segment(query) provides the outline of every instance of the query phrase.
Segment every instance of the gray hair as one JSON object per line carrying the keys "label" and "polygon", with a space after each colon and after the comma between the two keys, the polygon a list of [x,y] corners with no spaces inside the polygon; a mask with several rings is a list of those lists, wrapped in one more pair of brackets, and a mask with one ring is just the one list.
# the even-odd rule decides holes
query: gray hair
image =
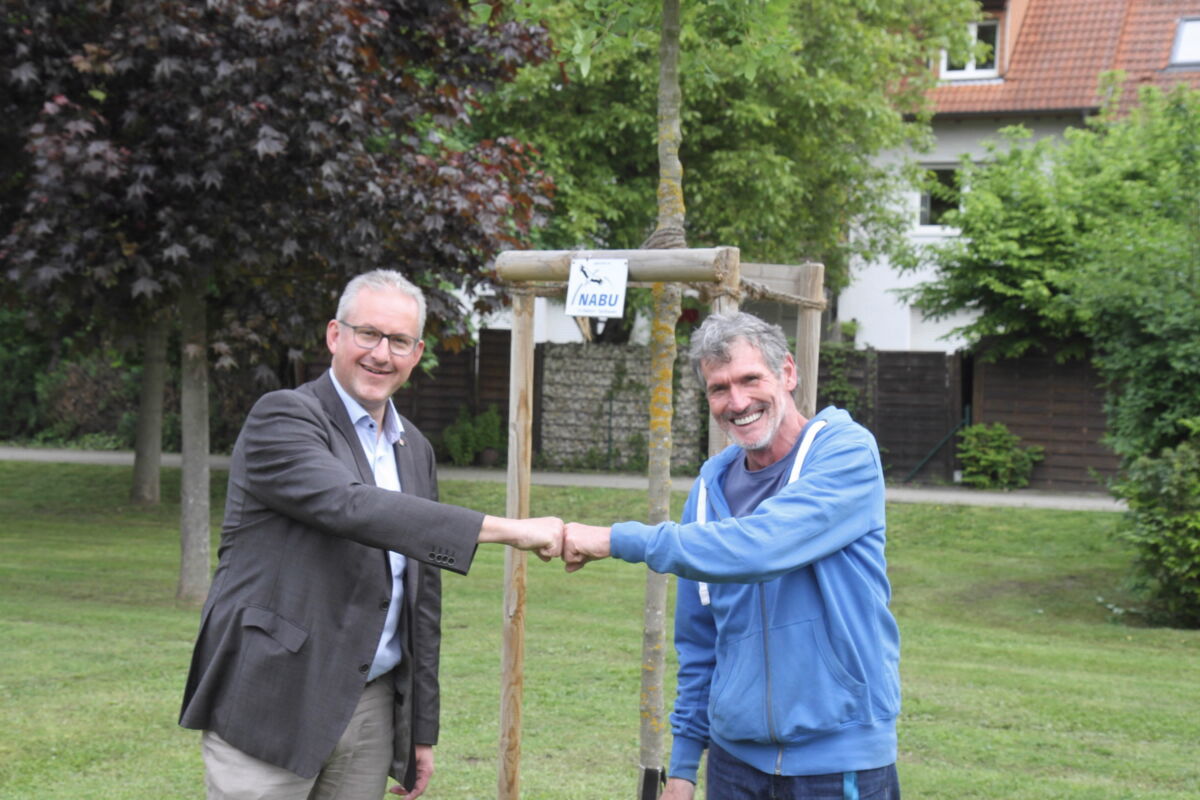
{"label": "gray hair", "polygon": [[691,366],[703,385],[705,378],[701,370],[705,362],[728,363],[731,359],[728,348],[735,340],[742,339],[760,352],[767,367],[777,376],[781,375],[784,361],[790,353],[787,340],[782,328],[748,313],[739,311],[731,314],[712,314],[692,333],[689,354]]}
{"label": "gray hair", "polygon": [[337,318],[344,320],[352,307],[360,291],[364,288],[375,291],[397,290],[416,300],[418,308],[418,337],[423,334],[426,317],[426,300],[421,290],[398,271],[386,269],[377,269],[357,276],[348,283],[341,296],[337,308]]}

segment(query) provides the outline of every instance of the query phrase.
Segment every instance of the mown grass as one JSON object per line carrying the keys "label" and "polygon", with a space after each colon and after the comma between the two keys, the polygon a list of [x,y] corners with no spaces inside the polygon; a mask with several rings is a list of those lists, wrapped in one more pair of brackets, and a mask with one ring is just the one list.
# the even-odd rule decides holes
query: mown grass
{"label": "mown grass", "polygon": [[[1121,588],[1129,555],[1110,536],[1115,514],[921,505],[891,505],[889,562],[903,643],[904,714],[900,728],[903,791],[908,798],[1141,799],[1200,797],[1200,632],[1139,627],[1111,610],[1131,605]],[[0,463],[0,800],[69,796],[107,800],[203,797],[197,734],[176,727],[178,702],[197,621],[196,610],[175,606],[178,505],[146,510],[127,505],[128,467]],[[533,559],[529,563],[521,779],[523,798],[621,798],[635,795],[643,573],[642,567],[600,561],[574,576]],[[446,575],[443,656],[443,724],[430,800],[496,797],[503,553],[485,545],[468,577]],[[600,523],[644,515],[645,495],[634,491],[534,487],[532,511]],[[443,499],[495,513],[504,512],[503,485],[446,482]],[[219,520],[223,475],[214,476],[214,531]],[[164,496],[175,496],[179,472],[164,469]]]}

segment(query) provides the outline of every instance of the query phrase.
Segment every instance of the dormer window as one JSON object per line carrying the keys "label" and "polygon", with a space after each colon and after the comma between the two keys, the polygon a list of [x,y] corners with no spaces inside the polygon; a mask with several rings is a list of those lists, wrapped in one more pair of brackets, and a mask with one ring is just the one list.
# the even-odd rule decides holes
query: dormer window
{"label": "dormer window", "polygon": [[1170,65],[1176,66],[1200,68],[1200,18],[1189,18],[1180,20],[1171,54]]}
{"label": "dormer window", "polygon": [[999,75],[997,58],[999,38],[999,20],[986,20],[978,23],[971,23],[971,37],[978,51],[981,44],[986,46],[986,55],[980,57],[974,53],[965,61],[952,60],[947,53],[942,53],[941,70],[941,77],[947,80],[967,80],[989,78],[994,78]]}

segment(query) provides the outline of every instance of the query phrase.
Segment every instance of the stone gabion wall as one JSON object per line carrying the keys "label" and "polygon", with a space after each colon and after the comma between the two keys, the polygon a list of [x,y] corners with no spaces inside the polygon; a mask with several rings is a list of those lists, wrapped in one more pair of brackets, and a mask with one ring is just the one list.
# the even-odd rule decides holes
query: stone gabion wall
{"label": "stone gabion wall", "polygon": [[[650,352],[647,346],[626,345],[556,344],[544,344],[540,463],[550,468],[645,469],[649,414]],[[677,363],[674,404],[672,470],[676,474],[693,474],[701,458],[701,390],[685,358]]]}

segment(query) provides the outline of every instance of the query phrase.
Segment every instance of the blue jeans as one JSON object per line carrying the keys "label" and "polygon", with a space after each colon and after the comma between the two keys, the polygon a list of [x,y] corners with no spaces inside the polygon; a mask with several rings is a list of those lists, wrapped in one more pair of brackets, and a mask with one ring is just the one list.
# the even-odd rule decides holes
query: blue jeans
{"label": "blue jeans", "polygon": [[735,758],[715,744],[709,743],[705,797],[709,800],[901,800],[897,771],[894,765],[864,771],[810,776],[781,776],[762,772]]}

